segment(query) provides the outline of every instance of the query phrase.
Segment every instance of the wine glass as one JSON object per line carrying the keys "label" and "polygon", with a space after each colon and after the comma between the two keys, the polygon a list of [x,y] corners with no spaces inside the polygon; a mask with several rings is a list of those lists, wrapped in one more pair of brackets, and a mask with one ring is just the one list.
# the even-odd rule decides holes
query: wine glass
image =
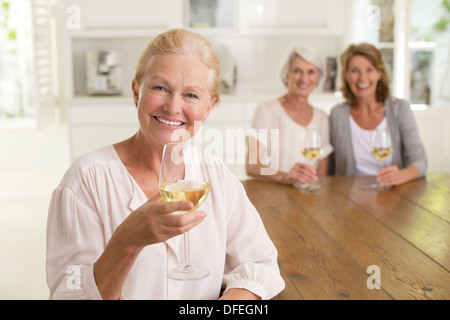
{"label": "wine glass", "polygon": [[[393,152],[392,146],[391,137],[388,129],[379,130],[375,129],[372,134],[371,149],[371,153],[374,158],[379,162],[379,170],[383,169],[383,163],[386,158]],[[377,182],[373,184],[371,186],[372,189],[383,189],[386,187]]]}
{"label": "wine glass", "polygon": [[[318,130],[314,129],[308,129],[303,132],[302,137],[302,143],[301,152],[305,157],[308,161],[310,165],[314,166],[316,161],[323,151],[322,146],[321,136]],[[306,190],[313,191],[317,190],[320,188],[318,184],[310,183],[305,185],[305,184],[301,185],[301,188]]]}
{"label": "wine glass", "polygon": [[[210,188],[210,183],[208,174],[203,165],[203,150],[200,144],[189,141],[185,142],[169,143],[164,146],[163,154],[160,172],[159,187],[163,200],[169,202],[186,200],[192,202],[194,206],[190,211],[195,211],[205,200],[208,196]],[[204,268],[191,266],[190,259],[189,231],[184,232],[184,265],[171,270],[167,274],[168,277],[175,280],[194,280],[204,278],[209,275],[209,271]],[[181,214],[185,212],[178,212],[175,214]]]}

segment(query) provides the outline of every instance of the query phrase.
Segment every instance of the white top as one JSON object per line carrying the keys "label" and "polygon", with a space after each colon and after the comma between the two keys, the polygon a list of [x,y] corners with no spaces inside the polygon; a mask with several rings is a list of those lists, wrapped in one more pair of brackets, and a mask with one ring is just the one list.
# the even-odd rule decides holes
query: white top
{"label": "white top", "polygon": [[326,158],[333,150],[329,140],[329,128],[328,117],[325,112],[317,108],[313,108],[313,115],[309,124],[304,127],[295,122],[286,112],[277,99],[274,99],[259,105],[255,112],[252,122],[252,128],[257,131],[250,135],[259,140],[259,142],[267,147],[265,155],[261,156],[261,163],[268,165],[270,159],[270,164],[271,168],[285,172],[289,172],[292,167],[295,163],[308,163],[308,161],[301,152],[302,144],[302,135],[305,129],[318,129],[321,135],[323,151],[320,158]]}
{"label": "white top", "polygon": [[[210,275],[204,279],[192,281],[172,281],[165,276],[167,271],[179,266],[183,256],[183,236],[178,236],[164,242],[147,246],[139,255],[127,277],[122,293],[123,299],[218,299],[222,284],[227,290],[234,287],[245,288],[266,299],[272,298],[284,288],[284,282],[280,275],[277,263],[277,251],[267,234],[258,213],[247,197],[243,186],[229,171],[225,165],[217,162],[208,166],[211,182],[210,195],[200,207],[207,215],[202,223],[190,230],[191,264],[209,269]],[[47,280],[52,299],[101,299],[93,275],[93,263],[98,259],[115,230],[128,215],[147,201],[146,196],[128,172],[118,156],[113,146],[108,146],[78,159],[71,167],[53,193],[50,205],[47,230]]]}
{"label": "white top", "polygon": [[[370,151],[371,147],[371,142],[372,138],[373,130],[366,130],[362,128],[356,123],[350,114],[350,126],[352,143],[356,162],[357,175],[376,175],[380,168],[379,162],[374,158]],[[383,130],[387,129],[387,121],[385,116],[376,129],[379,130]],[[392,154],[385,159],[383,163],[383,167],[389,166],[392,162]]]}

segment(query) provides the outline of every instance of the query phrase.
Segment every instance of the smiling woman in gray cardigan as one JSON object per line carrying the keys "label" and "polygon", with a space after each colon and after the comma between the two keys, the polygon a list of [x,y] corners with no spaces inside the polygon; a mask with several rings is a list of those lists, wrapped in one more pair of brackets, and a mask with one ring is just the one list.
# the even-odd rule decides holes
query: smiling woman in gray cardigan
{"label": "smiling woman in gray cardigan", "polygon": [[362,131],[376,129],[384,119],[391,134],[393,149],[391,164],[377,173],[377,181],[384,185],[398,185],[415,179],[425,175],[427,168],[427,158],[410,105],[407,101],[391,97],[388,85],[389,81],[381,54],[378,49],[368,44],[362,44],[358,46],[352,45],[341,55],[343,85],[342,92],[347,101],[334,107],[330,114],[330,141],[335,151],[330,157],[329,175],[356,175],[361,174],[357,168],[357,160],[360,156],[360,152],[370,153],[370,145],[365,149],[355,150],[352,134],[356,134],[352,129],[350,122],[354,122]]}
{"label": "smiling woman in gray cardigan", "polygon": [[[427,168],[427,159],[425,151],[421,141],[416,123],[408,102],[404,100],[389,97],[385,101],[385,111],[388,127],[391,134],[393,147],[392,164],[397,166],[400,170],[414,164],[419,170],[421,176],[425,175]],[[357,173],[353,147],[351,139],[350,124],[350,107],[348,103],[343,103],[334,107],[331,112],[330,119],[330,123],[331,143],[336,151],[334,154],[334,175],[356,175]]]}

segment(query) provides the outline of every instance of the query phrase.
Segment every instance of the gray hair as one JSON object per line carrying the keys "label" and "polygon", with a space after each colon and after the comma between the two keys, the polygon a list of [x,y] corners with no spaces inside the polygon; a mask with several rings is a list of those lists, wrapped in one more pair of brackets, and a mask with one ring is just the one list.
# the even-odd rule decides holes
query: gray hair
{"label": "gray hair", "polygon": [[292,62],[295,57],[299,57],[308,62],[312,64],[318,69],[319,76],[317,84],[319,84],[324,74],[325,66],[324,61],[322,57],[313,47],[304,45],[302,46],[296,46],[291,49],[288,54],[286,59],[285,59],[280,71],[280,76],[282,81],[287,88],[288,84],[288,75],[290,67]]}

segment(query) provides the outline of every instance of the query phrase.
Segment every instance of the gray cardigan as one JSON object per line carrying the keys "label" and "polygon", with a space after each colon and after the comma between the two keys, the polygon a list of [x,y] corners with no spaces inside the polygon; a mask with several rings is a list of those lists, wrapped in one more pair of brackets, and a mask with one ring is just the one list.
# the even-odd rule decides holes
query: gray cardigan
{"label": "gray cardigan", "polygon": [[[404,100],[388,97],[384,102],[387,125],[390,131],[393,146],[392,165],[396,165],[400,169],[405,168],[412,164],[416,166],[420,172],[420,177],[424,176],[428,167],[426,153],[420,138],[418,130],[413,113],[410,108],[410,104]],[[330,113],[330,141],[335,151],[330,156],[329,175],[357,175],[356,164],[352,143],[349,119],[350,115],[350,107],[348,103],[343,103],[333,107]]]}

